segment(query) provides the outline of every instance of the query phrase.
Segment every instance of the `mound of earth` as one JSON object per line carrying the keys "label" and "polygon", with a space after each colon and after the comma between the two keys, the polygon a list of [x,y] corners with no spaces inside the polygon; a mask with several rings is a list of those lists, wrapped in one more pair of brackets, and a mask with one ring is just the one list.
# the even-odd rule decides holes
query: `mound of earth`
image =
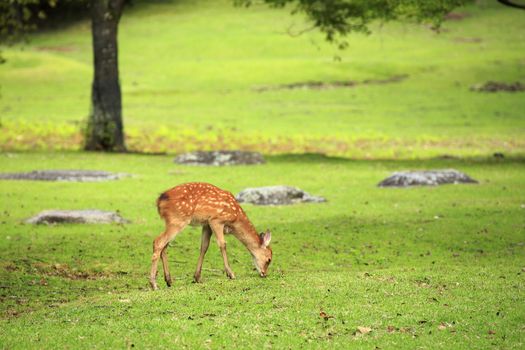
{"label": "mound of earth", "polygon": [[311,195],[308,193],[298,188],[289,186],[279,185],[277,186],[273,186],[253,188],[248,188],[243,190],[239,193],[236,196],[237,201],[241,203],[251,203],[257,205],[286,205],[306,202],[309,203],[315,203],[326,202],[326,198]]}
{"label": "mound of earth", "polygon": [[370,79],[362,81],[355,81],[351,80],[345,81],[335,81],[331,82],[313,81],[299,82],[274,86],[263,86],[254,88],[255,91],[262,92],[276,90],[280,90],[287,89],[291,90],[298,89],[306,89],[321,90],[339,88],[349,88],[361,85],[386,84],[400,82],[409,77],[405,74],[403,75],[397,75],[384,79]]}
{"label": "mound of earth", "polygon": [[25,222],[29,224],[49,224],[72,223],[89,224],[128,223],[129,221],[121,217],[118,213],[93,209],[87,210],[46,210],[41,212],[35,216],[28,219]]}
{"label": "mound of earth", "polygon": [[261,164],[265,162],[265,161],[261,153],[255,152],[250,152],[234,150],[232,151],[197,151],[178,155],[173,161],[178,164],[191,165],[215,166],[238,165],[246,165]]}
{"label": "mound of earth", "polygon": [[435,186],[445,184],[456,184],[465,183],[470,184],[479,182],[465,174],[453,169],[448,169],[446,170],[414,171],[402,172],[397,172],[395,173],[378,184],[379,187],[398,187],[421,186]]}
{"label": "mound of earth", "polygon": [[36,171],[17,173],[0,173],[0,179],[19,180],[51,181],[62,181],[85,182],[91,182],[112,180],[116,180],[126,176],[128,174],[116,173],[112,173],[104,171],[84,170],[34,170]]}
{"label": "mound of earth", "polygon": [[451,12],[444,16],[444,19],[448,21],[460,21],[464,19],[469,16],[469,15],[465,13]]}
{"label": "mound of earth", "polygon": [[501,82],[489,81],[482,84],[478,84],[471,87],[471,91],[482,92],[501,92],[499,91],[508,92],[518,92],[525,91],[525,85],[520,82],[509,83]]}

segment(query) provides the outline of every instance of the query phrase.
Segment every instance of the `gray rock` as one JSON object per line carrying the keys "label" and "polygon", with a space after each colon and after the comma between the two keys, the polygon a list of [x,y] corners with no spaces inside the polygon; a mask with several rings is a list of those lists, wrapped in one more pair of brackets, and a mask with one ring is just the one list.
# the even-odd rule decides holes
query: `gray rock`
{"label": "gray rock", "polygon": [[197,151],[178,155],[174,160],[175,163],[189,165],[219,166],[232,165],[244,165],[261,164],[265,162],[263,156],[257,152],[233,151]]}
{"label": "gray rock", "polygon": [[35,170],[35,171],[19,173],[0,173],[0,179],[15,180],[25,180],[48,181],[60,181],[83,182],[91,182],[113,180],[119,179],[129,175],[121,173],[112,173],[104,171],[82,170]]}
{"label": "gray rock", "polygon": [[241,203],[251,203],[257,205],[286,205],[306,202],[315,203],[326,202],[326,198],[311,195],[304,191],[295,187],[279,185],[280,186],[273,186],[253,188],[248,188],[243,190],[239,193],[236,196],[237,201]]}
{"label": "gray rock", "polygon": [[478,182],[465,174],[453,169],[447,169],[445,170],[417,171],[399,172],[395,173],[378,184],[379,187],[398,187],[421,186],[433,186],[445,184],[474,183],[478,183]]}
{"label": "gray rock", "polygon": [[93,224],[117,223],[121,224],[130,222],[129,221],[121,217],[118,213],[93,209],[87,210],[46,210],[33,217],[26,220],[25,223],[32,224],[47,224],[70,223]]}

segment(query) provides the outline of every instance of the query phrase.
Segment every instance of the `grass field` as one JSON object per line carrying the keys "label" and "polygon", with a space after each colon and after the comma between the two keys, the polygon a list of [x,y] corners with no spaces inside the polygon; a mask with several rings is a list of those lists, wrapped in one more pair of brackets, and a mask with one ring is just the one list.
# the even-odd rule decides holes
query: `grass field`
{"label": "grass field", "polygon": [[[90,23],[82,20],[61,28],[31,34],[28,43],[1,48],[7,63],[0,65],[0,172],[46,169],[93,169],[133,174],[119,181],[95,183],[0,181],[0,349],[221,348],[506,349],[523,349],[525,340],[525,93],[472,93],[470,86],[488,81],[525,82],[525,24],[522,13],[487,0],[457,11],[462,19],[447,21],[440,35],[421,25],[397,24],[376,25],[372,36],[351,35],[349,50],[338,52],[313,31],[293,39],[285,31],[306,28],[300,17],[258,5],[250,9],[234,8],[229,1],[137,1],[125,13],[120,28],[121,77],[128,148],[141,152],[165,152],[169,155],[81,153],[81,128],[88,111],[91,76]],[[191,283],[200,246],[200,230],[189,227],[174,240],[168,254],[174,285],[167,289],[159,275],[160,291],[150,292],[148,285],[152,240],[164,229],[154,204],[159,192],[189,180],[209,182],[235,193],[247,187],[287,184],[327,198],[327,203],[266,207],[242,205],[258,230],[272,229],[273,260],[267,279],[258,278],[246,249],[232,237],[227,237],[229,260],[238,279],[227,280],[218,247],[213,242],[204,262],[203,284]],[[456,168],[479,180],[479,184],[396,189],[376,188],[377,183],[396,170]],[[263,151],[267,160],[265,165],[212,168],[175,165],[171,154],[186,150],[232,148]],[[29,225],[22,222],[43,209],[112,209],[132,222],[124,225]],[[312,81],[331,82],[355,80],[355,87],[327,89],[278,89],[281,85]]]}
{"label": "grass field", "polygon": [[[0,181],[2,237],[0,241],[2,334],[0,341],[1,348],[121,348],[134,346],[138,348],[217,348],[306,347],[411,348],[518,349],[524,346],[525,326],[524,294],[525,220],[524,161],[504,160],[355,161],[311,155],[273,156],[266,165],[217,168],[175,166],[167,156],[111,155],[76,153],[18,153],[2,155],[3,171],[33,170],[38,163],[51,168],[81,168],[128,172],[135,177],[107,183],[53,183]],[[291,184],[328,199],[328,203],[275,207],[243,206],[258,229],[272,228],[274,257],[268,279],[258,277],[243,246],[229,236],[229,257],[238,279],[231,281],[223,275],[220,253],[214,242],[206,258],[201,286],[191,282],[199,250],[200,231],[189,227],[174,241],[168,255],[175,281],[170,290],[160,283],[160,292],[149,292],[147,280],[151,254],[151,241],[163,228],[154,204],[157,193],[185,181],[208,181],[236,193],[247,186]],[[378,182],[394,170],[418,168],[449,168],[459,168],[480,181],[480,185],[459,185],[401,190],[374,187]],[[124,225],[89,225],[33,226],[21,224],[21,220],[46,208],[95,208],[119,211],[133,223]],[[369,334],[360,335],[357,327],[372,328]]]}
{"label": "grass field", "polygon": [[[469,90],[470,86],[492,80],[509,82],[525,80],[525,23],[521,12],[504,7],[493,1],[482,1],[476,6],[458,10],[465,18],[445,22],[442,33],[437,34],[422,25],[394,24],[375,26],[373,36],[353,35],[349,37],[349,48],[341,53],[323,41],[322,35],[312,31],[294,39],[286,31],[298,32],[307,26],[299,16],[290,16],[288,11],[257,6],[247,9],[233,7],[229,1],[168,1],[153,3],[138,1],[124,14],[120,28],[120,62],[127,141],[132,150],[178,152],[191,149],[232,148],[255,149],[270,153],[319,152],[356,158],[411,158],[451,154],[467,156],[492,154],[497,151],[513,154],[524,154],[525,100],[522,93],[477,93]],[[0,144],[3,149],[79,149],[81,142],[79,130],[88,113],[92,66],[89,21],[81,21],[64,28],[32,35],[28,44],[3,49],[7,63],[0,66],[0,105],[2,129]],[[346,81],[385,80],[397,76],[406,76],[402,81],[386,84],[366,84],[348,88],[319,90],[311,89],[257,91],[257,88],[309,81]]]}

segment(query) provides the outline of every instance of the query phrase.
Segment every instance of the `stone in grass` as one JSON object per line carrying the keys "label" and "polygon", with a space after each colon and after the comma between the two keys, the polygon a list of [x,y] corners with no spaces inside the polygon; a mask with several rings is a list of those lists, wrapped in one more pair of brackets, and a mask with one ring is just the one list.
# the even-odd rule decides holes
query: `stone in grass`
{"label": "stone in grass", "polygon": [[290,186],[279,185],[277,186],[273,186],[253,188],[248,188],[243,190],[239,193],[236,196],[237,201],[241,203],[251,203],[257,205],[287,205],[305,202],[310,203],[315,203],[326,202],[326,198],[311,195],[308,193],[298,188]]}
{"label": "stone in grass", "polygon": [[0,173],[0,179],[13,180],[24,180],[47,181],[60,181],[83,182],[92,182],[112,180],[116,180],[129,175],[121,173],[112,173],[104,171],[84,170],[34,170],[36,171],[17,173]]}
{"label": "stone in grass", "polygon": [[232,151],[197,151],[178,155],[174,160],[175,163],[187,165],[219,166],[232,165],[246,165],[261,164],[265,162],[263,155],[257,152],[251,152],[234,150]]}
{"label": "stone in grass", "polygon": [[453,169],[448,169],[444,170],[417,171],[397,172],[395,173],[378,184],[379,187],[398,187],[421,186],[435,186],[445,184],[476,183],[478,182],[465,174]]}
{"label": "stone in grass", "polygon": [[120,223],[118,224],[128,223],[129,221],[121,217],[118,213],[93,209],[86,210],[45,210],[33,217],[26,220],[25,222],[29,224],[54,224],[69,223],[92,224]]}

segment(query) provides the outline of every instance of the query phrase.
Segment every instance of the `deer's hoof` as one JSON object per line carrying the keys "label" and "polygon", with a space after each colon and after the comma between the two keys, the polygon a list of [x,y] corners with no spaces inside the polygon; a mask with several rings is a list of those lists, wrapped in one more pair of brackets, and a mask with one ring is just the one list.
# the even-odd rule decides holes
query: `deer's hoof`
{"label": "deer's hoof", "polygon": [[167,276],[166,278],[165,276],[165,281],[167,286],[170,287],[171,287],[172,283],[172,281],[171,276]]}

